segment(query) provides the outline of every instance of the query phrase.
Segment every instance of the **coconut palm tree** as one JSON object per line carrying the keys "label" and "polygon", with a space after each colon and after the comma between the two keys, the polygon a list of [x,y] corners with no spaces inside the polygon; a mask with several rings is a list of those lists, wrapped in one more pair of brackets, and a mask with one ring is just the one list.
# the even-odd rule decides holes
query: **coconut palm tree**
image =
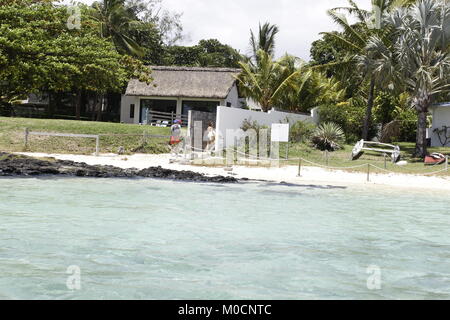
{"label": "coconut palm tree", "polygon": [[[440,94],[450,91],[450,9],[445,0],[419,0],[417,3],[407,8],[401,8],[394,11],[387,17],[386,22],[395,28],[395,41],[392,55],[391,51],[379,37],[373,35],[368,45],[368,50],[376,53],[379,57],[376,68],[387,70],[385,76],[390,78],[393,87],[400,92],[406,91],[412,96],[412,104],[418,115],[418,124],[416,142],[415,155],[422,158],[427,154],[426,133],[428,112],[433,100]],[[386,69],[386,65],[391,66]]]}
{"label": "coconut palm tree", "polygon": [[289,90],[295,90],[300,72],[300,70],[293,65],[293,58],[288,56],[276,61],[266,52],[262,50],[257,50],[257,58],[259,62],[256,66],[249,62],[240,62],[240,66],[242,70],[241,74],[237,78],[240,89],[244,96],[253,100],[259,104],[265,113],[274,107],[280,105]]}
{"label": "coconut palm tree", "polygon": [[258,51],[261,50],[267,53],[271,57],[273,58],[275,51],[275,40],[276,36],[279,32],[279,29],[277,25],[272,25],[267,22],[262,25],[260,23],[257,37],[250,29],[251,36],[250,37],[250,45],[252,52],[252,58],[256,61],[258,61]]}
{"label": "coconut palm tree", "polygon": [[131,36],[132,31],[136,31],[143,23],[137,20],[132,11],[125,6],[125,0],[104,0],[101,2],[96,2],[92,5],[93,9],[92,14],[93,19],[98,22],[100,35],[105,38],[111,38],[117,50],[117,51],[141,57],[145,54],[143,49]]}

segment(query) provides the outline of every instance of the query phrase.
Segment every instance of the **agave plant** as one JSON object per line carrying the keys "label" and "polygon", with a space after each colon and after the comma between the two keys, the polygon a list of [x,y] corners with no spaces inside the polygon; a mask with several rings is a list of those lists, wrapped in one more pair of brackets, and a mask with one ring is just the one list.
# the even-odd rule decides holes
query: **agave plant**
{"label": "agave plant", "polygon": [[325,150],[330,151],[335,151],[341,148],[341,144],[345,141],[345,136],[344,132],[342,128],[336,124],[331,122],[327,122],[322,124],[315,130],[311,140],[316,148],[323,151]]}

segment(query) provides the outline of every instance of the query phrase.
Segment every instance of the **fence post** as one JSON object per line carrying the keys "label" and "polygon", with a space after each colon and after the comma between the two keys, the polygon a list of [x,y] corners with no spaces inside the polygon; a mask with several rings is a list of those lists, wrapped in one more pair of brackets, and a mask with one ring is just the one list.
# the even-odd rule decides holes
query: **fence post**
{"label": "fence post", "polygon": [[301,170],[302,164],[302,160],[303,159],[299,158],[298,171],[298,175],[296,176],[301,177]]}
{"label": "fence post", "polygon": [[328,168],[329,164],[329,155],[328,150],[325,150],[326,161],[326,165]]}
{"label": "fence post", "polygon": [[446,165],[445,166],[445,170],[448,171],[448,167],[449,157],[447,154],[446,158],[446,162],[445,160]]}
{"label": "fence post", "polygon": [[384,153],[384,169],[387,169],[387,155],[388,154]]}
{"label": "fence post", "polygon": [[96,140],[96,147],[95,156],[97,156],[98,158],[99,154],[99,147],[100,141],[99,142],[100,138],[100,137],[101,136],[97,135]]}
{"label": "fence post", "polygon": [[28,146],[28,140],[29,132],[29,128],[25,128],[24,134],[25,136],[24,135],[24,140],[25,150],[27,150]]}
{"label": "fence post", "polygon": [[368,164],[367,171],[367,182],[370,182],[370,164]]}

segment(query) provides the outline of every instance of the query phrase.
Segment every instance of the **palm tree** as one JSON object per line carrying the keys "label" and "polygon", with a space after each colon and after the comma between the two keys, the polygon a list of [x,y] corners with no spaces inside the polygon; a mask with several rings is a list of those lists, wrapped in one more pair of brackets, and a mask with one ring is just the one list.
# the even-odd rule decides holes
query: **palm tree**
{"label": "palm tree", "polygon": [[131,36],[132,31],[135,31],[142,27],[143,23],[137,20],[132,11],[125,6],[125,0],[104,0],[101,2],[95,2],[92,6],[94,9],[91,16],[99,23],[99,32],[102,38],[111,38],[118,52],[134,55],[140,57],[144,56],[144,50]]}
{"label": "palm tree", "polygon": [[368,46],[369,50],[378,54],[377,68],[382,68],[386,70],[385,65],[391,66],[385,75],[389,77],[393,85],[399,92],[406,91],[412,96],[412,104],[418,115],[418,123],[415,153],[416,157],[423,157],[427,154],[426,133],[428,112],[433,100],[440,94],[450,91],[450,9],[445,0],[420,0],[411,7],[398,9],[391,13],[386,20],[389,24],[395,28],[395,41],[392,54],[388,54],[389,50],[384,42],[377,36],[372,37]]}
{"label": "palm tree", "polygon": [[250,40],[250,45],[252,52],[252,57],[256,62],[258,59],[258,51],[261,50],[267,53],[271,57],[273,57],[275,52],[275,36],[279,33],[279,29],[277,25],[272,25],[266,21],[263,25],[259,24],[259,30],[257,38],[251,29],[250,32],[251,33]]}
{"label": "palm tree", "polygon": [[297,81],[295,80],[299,75],[299,69],[293,67],[291,58],[284,57],[277,61],[273,61],[272,57],[266,52],[262,50],[257,50],[257,59],[259,62],[256,66],[249,62],[240,62],[240,66],[242,70],[241,74],[237,78],[240,89],[244,96],[253,100],[259,104],[264,112],[266,112],[282,103],[283,99],[286,97],[287,91],[295,89]]}

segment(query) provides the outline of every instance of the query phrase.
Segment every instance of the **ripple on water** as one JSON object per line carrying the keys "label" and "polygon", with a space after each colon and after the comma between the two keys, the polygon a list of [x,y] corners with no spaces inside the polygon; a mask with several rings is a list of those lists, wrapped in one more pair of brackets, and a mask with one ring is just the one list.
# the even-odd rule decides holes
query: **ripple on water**
{"label": "ripple on water", "polygon": [[[447,196],[432,194],[423,195],[376,188],[363,189],[326,186],[265,183],[249,183],[232,185],[202,184],[141,179],[2,179],[0,197],[0,275],[0,299],[293,299],[450,299],[450,238],[447,233],[450,226],[450,201]],[[82,291],[73,292],[66,289],[67,268],[73,265],[81,267]],[[382,291],[367,290],[368,266],[379,266],[382,279]]]}

